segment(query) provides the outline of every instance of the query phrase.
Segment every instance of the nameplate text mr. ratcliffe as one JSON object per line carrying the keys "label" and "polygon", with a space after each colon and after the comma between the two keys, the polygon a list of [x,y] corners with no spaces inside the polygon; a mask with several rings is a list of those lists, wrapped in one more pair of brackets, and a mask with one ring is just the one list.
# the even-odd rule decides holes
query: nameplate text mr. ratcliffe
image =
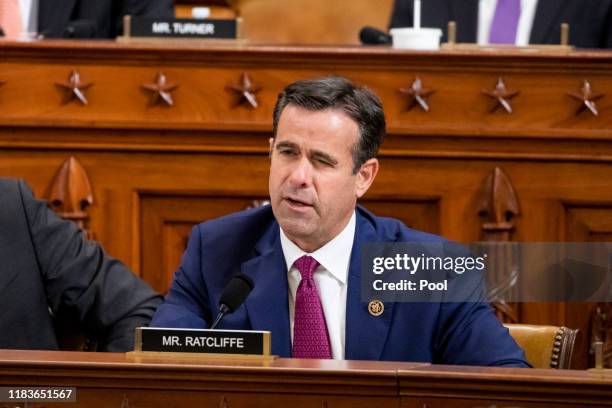
{"label": "nameplate text mr. ratcliffe", "polygon": [[143,327],[136,329],[136,338],[135,351],[198,353],[231,354],[256,355],[270,355],[270,332],[258,331],[224,330],[194,329],[158,328]]}

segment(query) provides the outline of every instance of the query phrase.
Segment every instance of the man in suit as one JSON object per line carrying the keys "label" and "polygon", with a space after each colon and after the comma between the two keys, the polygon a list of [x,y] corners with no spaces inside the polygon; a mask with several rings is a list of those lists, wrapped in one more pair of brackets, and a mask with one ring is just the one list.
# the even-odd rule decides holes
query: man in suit
{"label": "man in suit", "polygon": [[83,38],[114,38],[123,32],[123,16],[128,15],[146,17],[164,17],[169,18],[174,16],[173,0],[64,0],[60,1],[52,0],[38,0],[38,33],[46,38],[68,37]]}
{"label": "man in suit", "polygon": [[381,101],[369,90],[355,86],[345,78],[329,77],[297,82],[288,86],[280,95],[274,111],[273,137],[270,141],[270,164],[269,187],[271,205],[226,216],[194,227],[187,249],[165,302],[158,310],[152,322],[152,326],[203,328],[209,327],[217,311],[221,292],[233,275],[240,271],[253,279],[254,287],[244,304],[222,322],[222,328],[268,330],[272,333],[272,352],[283,357],[416,361],[457,364],[527,366],[523,353],[496,318],[488,305],[481,302],[384,303],[384,310],[372,309],[360,298],[361,284],[360,257],[363,244],[371,242],[399,242],[442,243],[442,238],[412,230],[397,220],[377,217],[355,203],[364,195],[376,177],[379,166],[376,156],[385,131],[385,121]]}
{"label": "man in suit", "polygon": [[[516,35],[511,43],[518,45],[537,44],[560,44],[560,25],[566,21],[570,27],[569,43],[580,48],[612,48],[612,0],[521,0],[517,2],[520,9],[520,17],[515,27]],[[447,41],[447,23],[454,20],[457,24],[457,42],[486,44],[495,42],[490,36],[494,28],[496,7],[509,7],[504,3],[510,0],[428,0],[422,2],[422,27],[440,27],[444,33],[442,41]],[[391,18],[390,27],[411,27],[413,19],[413,0],[395,0]],[[507,15],[511,13],[510,9],[499,10]],[[509,21],[499,20],[500,24],[508,26]]]}
{"label": "man in suit", "polygon": [[96,341],[100,351],[128,351],[133,349],[134,328],[148,324],[162,298],[120,262],[106,255],[97,243],[87,240],[72,222],[60,218],[42,201],[36,199],[23,181],[0,178],[0,348],[25,349],[58,349],[58,341],[54,327],[77,327],[88,337]]}

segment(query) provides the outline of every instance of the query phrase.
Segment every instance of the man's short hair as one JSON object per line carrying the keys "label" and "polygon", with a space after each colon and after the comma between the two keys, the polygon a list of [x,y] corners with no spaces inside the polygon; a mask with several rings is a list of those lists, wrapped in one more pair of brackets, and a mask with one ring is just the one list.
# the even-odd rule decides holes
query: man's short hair
{"label": "man's short hair", "polygon": [[359,141],[353,148],[353,173],[355,174],[368,159],[376,157],[385,134],[385,119],[381,101],[374,93],[365,87],[357,87],[349,80],[343,77],[330,76],[298,81],[287,86],[279,95],[273,113],[273,137],[276,137],[280,116],[286,106],[292,105],[312,111],[318,111],[328,109],[338,109],[345,113],[357,123],[359,130]]}

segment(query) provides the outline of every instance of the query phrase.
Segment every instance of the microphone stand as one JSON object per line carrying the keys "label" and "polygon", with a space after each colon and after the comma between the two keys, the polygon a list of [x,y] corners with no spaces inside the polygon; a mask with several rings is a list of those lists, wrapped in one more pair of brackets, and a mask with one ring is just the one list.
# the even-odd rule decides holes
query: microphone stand
{"label": "microphone stand", "polygon": [[220,322],[225,315],[229,312],[230,312],[229,308],[225,304],[221,304],[220,306],[220,310],[215,320],[209,329],[213,330]]}

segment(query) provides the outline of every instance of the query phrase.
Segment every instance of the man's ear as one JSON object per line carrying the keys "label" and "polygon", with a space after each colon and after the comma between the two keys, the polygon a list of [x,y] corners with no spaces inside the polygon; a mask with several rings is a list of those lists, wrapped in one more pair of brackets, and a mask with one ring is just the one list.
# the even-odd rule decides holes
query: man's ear
{"label": "man's ear", "polygon": [[269,140],[269,158],[270,156],[271,158],[274,145],[274,137],[270,137]]}
{"label": "man's ear", "polygon": [[357,174],[356,189],[356,194],[357,198],[361,198],[367,191],[373,182],[378,172],[379,166],[379,161],[375,158],[371,158],[364,163],[359,170]]}

